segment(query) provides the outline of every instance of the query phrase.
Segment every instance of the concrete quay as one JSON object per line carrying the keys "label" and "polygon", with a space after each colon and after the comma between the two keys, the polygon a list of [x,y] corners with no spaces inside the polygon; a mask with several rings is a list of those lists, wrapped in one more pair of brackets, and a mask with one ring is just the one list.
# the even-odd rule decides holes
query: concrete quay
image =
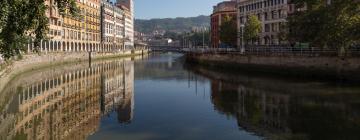
{"label": "concrete quay", "polygon": [[186,57],[187,62],[204,65],[213,66],[219,68],[232,69],[238,71],[261,73],[275,75],[280,75],[296,77],[300,77],[329,80],[339,80],[360,81],[360,57],[347,57],[345,58],[329,56],[319,56],[315,57],[303,56],[268,56],[250,55],[228,54],[205,54],[194,53],[196,54],[188,53]]}

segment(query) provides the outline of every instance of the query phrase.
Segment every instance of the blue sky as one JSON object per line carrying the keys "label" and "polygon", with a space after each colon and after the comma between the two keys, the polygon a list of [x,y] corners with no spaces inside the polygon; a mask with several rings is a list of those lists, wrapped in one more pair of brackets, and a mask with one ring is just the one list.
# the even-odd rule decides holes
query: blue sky
{"label": "blue sky", "polygon": [[186,17],[191,17],[201,15],[210,15],[212,11],[212,6],[213,6],[224,0],[134,0],[135,8],[135,17],[138,19],[164,18]]}

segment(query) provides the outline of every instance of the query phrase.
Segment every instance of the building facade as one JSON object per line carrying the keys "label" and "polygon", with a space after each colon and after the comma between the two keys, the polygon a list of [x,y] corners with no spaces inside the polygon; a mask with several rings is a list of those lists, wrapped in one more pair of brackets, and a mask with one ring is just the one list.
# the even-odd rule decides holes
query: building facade
{"label": "building facade", "polygon": [[102,4],[101,11],[101,45],[106,48],[108,48],[107,51],[111,51],[111,52],[123,50],[124,48],[124,19],[124,13],[122,10],[111,3],[107,2],[108,1],[103,0],[101,6]]}
{"label": "building facade", "polygon": [[[132,49],[132,47],[125,48],[124,45],[133,46],[134,38],[133,32],[134,28],[133,15],[133,11],[128,8],[126,13],[119,7],[113,6],[121,4],[112,4],[106,1],[96,0],[77,0],[76,4],[79,10],[79,16],[74,16],[70,15],[70,11],[67,9],[64,15],[60,14],[58,9],[54,0],[46,0],[45,4],[49,7],[45,13],[49,20],[49,31],[47,35],[49,39],[41,41],[39,51],[44,52],[108,52],[126,49]],[[35,49],[35,47],[31,39],[26,49],[30,52]],[[132,1],[130,0],[130,5],[129,7],[133,9]],[[128,41],[125,43],[124,41],[126,37]]]}
{"label": "building facade", "polygon": [[133,0],[117,0],[117,6],[121,8],[124,12],[125,20],[125,48],[133,48],[134,46],[134,4]]}
{"label": "building facade", "polygon": [[63,17],[63,31],[62,40],[65,50],[74,51],[98,51],[103,48],[100,48],[100,5],[100,0],[78,0],[76,3],[80,11],[80,16],[76,17],[70,16],[68,11]]}
{"label": "building facade", "polygon": [[230,0],[232,1],[226,1],[222,2],[217,5],[213,7],[213,12],[211,16],[211,47],[216,48],[220,47],[221,42],[219,33],[220,27],[225,18],[225,17],[229,17],[236,21],[237,10],[236,9],[236,4],[237,4],[235,0]]}
{"label": "building facade", "polygon": [[286,24],[288,15],[295,10],[293,5],[291,5],[289,0],[237,0],[237,10],[238,16],[237,20],[238,28],[238,43],[239,47],[242,43],[241,40],[242,36],[241,33],[244,27],[240,25],[245,25],[250,15],[256,15],[261,23],[262,29],[257,40],[252,44],[263,45],[275,45],[288,43],[280,38],[279,37],[280,31],[284,29]]}

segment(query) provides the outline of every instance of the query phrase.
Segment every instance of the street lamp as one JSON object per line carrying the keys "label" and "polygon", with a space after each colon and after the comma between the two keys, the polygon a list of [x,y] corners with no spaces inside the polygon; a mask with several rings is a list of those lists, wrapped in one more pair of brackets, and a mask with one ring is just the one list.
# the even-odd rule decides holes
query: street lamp
{"label": "street lamp", "polygon": [[245,25],[244,24],[240,24],[241,34],[241,54],[244,54],[245,50],[244,45],[244,29]]}

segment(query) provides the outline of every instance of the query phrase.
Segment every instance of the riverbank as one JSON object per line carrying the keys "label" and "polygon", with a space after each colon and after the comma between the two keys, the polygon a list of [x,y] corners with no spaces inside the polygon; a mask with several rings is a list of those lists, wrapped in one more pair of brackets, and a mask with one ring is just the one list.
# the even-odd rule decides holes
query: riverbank
{"label": "riverbank", "polygon": [[351,58],[329,57],[319,57],[297,56],[267,56],[245,55],[217,54],[186,54],[186,61],[193,64],[197,64],[211,66],[220,68],[231,69],[238,71],[249,72],[254,73],[275,75],[284,76],[289,76],[297,78],[309,78],[327,80],[335,80],[356,81],[360,81],[360,58],[353,57]]}
{"label": "riverbank", "polygon": [[0,65],[0,91],[2,91],[9,81],[18,75],[25,72],[29,71],[48,67],[57,65],[61,65],[71,63],[93,60],[106,59],[110,58],[127,57],[142,55],[149,52],[146,50],[139,50],[135,51],[126,51],[115,53],[99,53],[77,52],[61,52],[51,53],[31,54],[27,54],[23,55],[21,59],[11,61]]}

